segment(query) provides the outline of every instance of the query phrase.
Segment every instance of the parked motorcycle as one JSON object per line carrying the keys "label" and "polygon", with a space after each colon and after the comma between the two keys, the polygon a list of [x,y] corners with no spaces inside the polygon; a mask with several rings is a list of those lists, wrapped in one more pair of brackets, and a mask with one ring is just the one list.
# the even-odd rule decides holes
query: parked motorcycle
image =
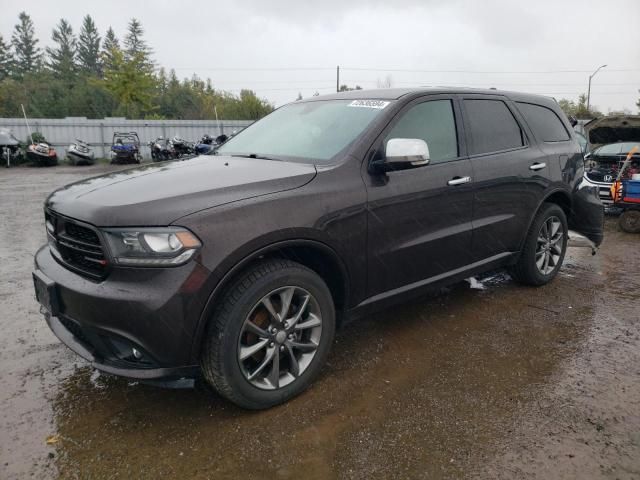
{"label": "parked motorcycle", "polygon": [[151,152],[152,161],[157,162],[164,161],[176,158],[175,152],[170,141],[161,136],[150,142],[149,141],[149,145]]}
{"label": "parked motorcycle", "polygon": [[209,134],[205,134],[195,146],[194,148],[197,155],[205,155],[211,152],[217,145],[214,140]]}
{"label": "parked motorcycle", "polygon": [[70,145],[67,150],[67,156],[71,165],[92,165],[94,162],[94,153],[86,142],[76,139],[76,142],[71,144]]}
{"label": "parked motorcycle", "polygon": [[175,152],[176,159],[185,156],[194,155],[195,151],[195,147],[193,143],[185,140],[178,136],[174,136],[171,140],[171,146]]}

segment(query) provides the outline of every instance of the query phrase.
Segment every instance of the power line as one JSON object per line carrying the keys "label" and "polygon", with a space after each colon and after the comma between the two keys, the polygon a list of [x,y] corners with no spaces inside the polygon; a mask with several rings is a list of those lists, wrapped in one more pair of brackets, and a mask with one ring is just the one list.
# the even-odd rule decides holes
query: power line
{"label": "power line", "polygon": [[[585,82],[561,83],[541,83],[537,82],[529,83],[505,83],[487,82],[494,86],[581,86]],[[252,80],[248,81],[244,80],[222,80],[220,81],[211,81],[215,85],[246,85],[247,83],[256,84],[282,84],[284,80]],[[417,84],[427,84],[434,81],[431,79],[422,79],[413,81],[394,81],[391,83],[398,84],[414,85]],[[328,78],[323,79],[307,80],[295,80],[295,84],[316,84],[329,82],[334,80]],[[640,81],[638,82],[612,83],[598,83],[598,86],[638,86],[640,89]],[[353,80],[349,79],[347,84],[376,83],[377,79],[365,79]],[[465,82],[447,82],[448,85],[465,86],[465,85],[480,86],[484,86],[487,84],[481,84]]]}
{"label": "power line", "polygon": [[[287,83],[282,80],[258,81],[251,80],[239,81],[234,80],[230,81],[224,80],[220,81],[211,80],[213,85],[246,85],[247,83],[256,84],[280,84]],[[325,78],[324,79],[310,80],[295,80],[295,84],[315,84],[331,82],[334,80]]]}
{"label": "power line", "polygon": [[[253,89],[250,83],[247,83],[246,88],[238,88],[224,89],[230,91],[240,91],[244,89],[252,89],[260,92],[267,91],[289,91],[294,92],[306,90],[320,91],[327,90],[335,91],[335,87],[319,87],[297,86],[278,88],[260,88],[260,87]],[[538,92],[533,91],[529,92],[542,95],[579,95],[584,93],[584,91],[556,91]],[[598,95],[632,95],[637,94],[637,91],[618,91],[612,92],[598,92]],[[438,88],[447,88],[447,86],[427,86],[415,84],[406,87],[425,88],[431,87]],[[483,85],[465,85],[469,88],[490,88],[489,86]],[[460,85],[461,89],[466,86]]]}
{"label": "power line", "polygon": [[[421,70],[417,69],[379,68],[351,67],[344,67],[343,65],[342,70],[365,71],[390,72],[425,73],[454,73],[477,74],[545,74],[568,73],[591,73],[591,70],[549,70],[527,71],[516,71],[518,70],[508,71],[504,70],[500,71],[469,70]],[[640,71],[640,69],[607,69],[601,73],[610,72],[635,72]]]}
{"label": "power line", "polygon": [[[263,91],[290,91],[311,90],[330,90],[335,91],[335,86],[327,87],[312,87],[305,86],[303,87],[297,87],[275,88],[258,88],[254,90]],[[238,91],[250,89],[250,83],[247,83],[247,88],[234,88],[228,90],[232,91]],[[215,89],[215,84],[214,87]]]}
{"label": "power line", "polygon": [[[591,73],[591,70],[566,69],[550,70],[475,70],[453,69],[448,70],[426,69],[379,68],[340,66],[341,70],[384,72],[430,73],[455,73],[478,74],[546,74],[569,73]],[[231,72],[238,71],[335,71],[335,67],[229,67],[220,67],[183,66],[179,67],[172,67],[173,70],[187,70]],[[607,69],[601,73],[618,72],[640,72],[640,69]]]}
{"label": "power line", "polygon": [[173,70],[191,70],[220,71],[321,71],[328,70],[335,71],[335,67],[266,67],[268,68],[260,67],[191,67],[172,67]]}
{"label": "power line", "polygon": [[[488,81],[489,86],[543,86],[547,87],[550,86],[554,87],[559,86],[582,86],[584,82],[564,83],[497,83]],[[632,82],[628,83],[598,83],[598,86],[636,86],[640,87],[640,82]],[[434,80],[418,80],[416,81],[392,81],[392,83],[409,85],[426,84]],[[444,82],[449,85],[462,86],[480,86],[478,87],[486,86],[486,84],[481,84],[465,82]],[[357,84],[364,83],[375,83],[378,81],[370,79],[368,80],[351,80],[348,82]]]}

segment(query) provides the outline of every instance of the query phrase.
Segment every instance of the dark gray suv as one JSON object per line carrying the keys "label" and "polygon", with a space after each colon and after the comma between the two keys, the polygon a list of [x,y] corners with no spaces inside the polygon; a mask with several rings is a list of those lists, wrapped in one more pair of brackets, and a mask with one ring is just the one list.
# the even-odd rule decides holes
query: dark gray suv
{"label": "dark gray suv", "polygon": [[358,316],[490,269],[506,267],[520,284],[542,285],[554,279],[564,259],[570,227],[598,244],[602,241],[603,209],[595,189],[577,189],[584,172],[582,153],[569,123],[552,98],[493,90],[431,89],[359,91],[314,98],[286,105],[246,129],[209,156],[144,166],[78,182],[51,193],[44,206],[48,243],[36,255],[34,277],[36,294],[51,330],[69,347],[102,371],[146,381],[178,381],[202,376],[222,395],[244,408],[265,408],[285,401],[308,387],[326,360],[338,323],[347,316]]}

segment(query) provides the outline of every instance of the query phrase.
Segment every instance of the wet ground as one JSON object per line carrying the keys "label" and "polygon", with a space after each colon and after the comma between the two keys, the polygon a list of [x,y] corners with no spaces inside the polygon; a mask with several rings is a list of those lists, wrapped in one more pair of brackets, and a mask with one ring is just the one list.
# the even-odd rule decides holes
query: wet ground
{"label": "wet ground", "polygon": [[164,390],[98,374],[59,343],[44,323],[32,292],[31,274],[33,252],[45,241],[41,202],[53,188],[109,168],[103,167],[0,170],[0,478],[348,478],[581,478],[640,479],[640,237],[618,231],[615,218],[607,219],[605,244],[595,258],[585,249],[571,249],[558,279],[542,289],[517,286],[504,274],[484,282],[486,290],[474,290],[466,282],[414,303],[349,324],[339,332],[325,372],[309,391],[286,404],[263,412],[245,412],[203,390]]}

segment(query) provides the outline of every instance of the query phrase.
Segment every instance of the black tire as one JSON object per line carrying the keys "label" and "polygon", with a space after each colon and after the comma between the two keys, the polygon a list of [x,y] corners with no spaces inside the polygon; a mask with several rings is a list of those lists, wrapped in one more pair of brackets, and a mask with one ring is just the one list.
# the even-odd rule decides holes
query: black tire
{"label": "black tire", "polygon": [[[563,262],[566,251],[568,240],[568,228],[566,216],[561,207],[556,204],[550,203],[544,203],[540,208],[534,219],[528,232],[519,258],[516,264],[509,269],[509,273],[515,281],[524,285],[539,286],[546,284],[552,280],[557,274]],[[545,274],[540,269],[536,263],[536,255],[539,245],[538,239],[542,232],[541,231],[546,222],[553,218],[558,219],[562,226],[562,245],[560,249],[559,259],[555,263],[553,269]]]}
{"label": "black tire", "polygon": [[[204,377],[219,394],[239,406],[249,409],[265,409],[282,403],[304,391],[318,375],[326,360],[333,342],[335,330],[335,310],[331,294],[326,284],[316,273],[302,265],[288,260],[274,259],[262,261],[250,267],[235,280],[225,292],[207,327],[201,358],[201,365]],[[321,314],[322,324],[321,334],[315,354],[308,365],[295,380],[282,387],[271,390],[261,389],[250,382],[243,374],[238,356],[243,325],[248,317],[262,298],[279,288],[292,286],[302,288],[314,297]]]}
{"label": "black tire", "polygon": [[640,210],[633,209],[629,209],[624,211],[619,218],[619,225],[622,230],[628,233],[640,233]]}

